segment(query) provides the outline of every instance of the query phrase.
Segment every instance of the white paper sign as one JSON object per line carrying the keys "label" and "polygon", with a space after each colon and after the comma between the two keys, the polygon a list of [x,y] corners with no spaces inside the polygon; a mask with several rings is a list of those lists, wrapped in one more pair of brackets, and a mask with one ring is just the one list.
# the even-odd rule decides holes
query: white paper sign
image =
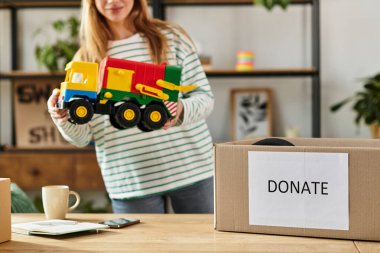
{"label": "white paper sign", "polygon": [[249,180],[249,225],[256,225],[306,228],[349,230],[348,175],[348,153],[323,153],[248,151]]}

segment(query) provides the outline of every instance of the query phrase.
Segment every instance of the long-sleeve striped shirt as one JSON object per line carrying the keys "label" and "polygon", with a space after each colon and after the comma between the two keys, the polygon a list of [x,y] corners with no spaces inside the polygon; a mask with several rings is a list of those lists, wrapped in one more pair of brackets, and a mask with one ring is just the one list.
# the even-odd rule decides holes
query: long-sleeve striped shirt
{"label": "long-sleeve striped shirt", "polygon": [[[118,130],[111,126],[108,115],[95,115],[89,123],[82,125],[74,125],[68,122],[60,124],[58,128],[65,139],[74,145],[81,147],[88,145],[94,139],[97,158],[108,194],[112,199],[131,199],[165,192],[190,185],[213,176],[213,166],[214,168],[211,136],[204,119],[211,113],[214,103],[213,95],[209,84],[192,43],[186,36],[175,30],[163,30],[169,45],[167,60],[169,65],[177,65],[182,67],[181,85],[197,84],[197,88],[185,94],[179,94],[184,107],[183,121],[181,125],[172,127],[167,130],[158,130],[150,132],[142,132],[137,128]],[[108,57],[127,59],[142,62],[152,62],[149,52],[148,45],[142,34],[137,33],[131,37],[121,40],[109,42],[107,53]]]}

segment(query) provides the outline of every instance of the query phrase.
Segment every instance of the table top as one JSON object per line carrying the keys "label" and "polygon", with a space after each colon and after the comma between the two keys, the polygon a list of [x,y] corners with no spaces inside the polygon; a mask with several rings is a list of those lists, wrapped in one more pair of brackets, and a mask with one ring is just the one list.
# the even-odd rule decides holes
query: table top
{"label": "table top", "polygon": [[[323,239],[301,237],[225,232],[216,231],[213,226],[214,220],[213,215],[204,214],[89,214],[68,214],[67,219],[90,222],[95,222],[122,217],[140,219],[142,223],[120,229],[108,229],[97,232],[91,232],[59,236],[32,236],[13,233],[11,241],[0,244],[0,252],[52,252],[56,253],[63,252],[152,252],[158,253],[163,252],[282,252],[324,252],[328,253],[341,252],[348,253],[355,252],[380,252],[380,243],[359,241]],[[43,214],[12,214],[12,223],[44,220]]]}

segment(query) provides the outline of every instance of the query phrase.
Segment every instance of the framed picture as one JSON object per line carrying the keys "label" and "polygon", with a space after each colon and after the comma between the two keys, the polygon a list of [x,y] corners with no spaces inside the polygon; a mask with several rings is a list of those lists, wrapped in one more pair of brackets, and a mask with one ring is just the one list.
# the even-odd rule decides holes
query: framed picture
{"label": "framed picture", "polygon": [[234,140],[238,140],[259,137],[272,136],[272,91],[268,88],[243,88],[241,89],[232,89],[230,95],[231,107],[231,138]]}

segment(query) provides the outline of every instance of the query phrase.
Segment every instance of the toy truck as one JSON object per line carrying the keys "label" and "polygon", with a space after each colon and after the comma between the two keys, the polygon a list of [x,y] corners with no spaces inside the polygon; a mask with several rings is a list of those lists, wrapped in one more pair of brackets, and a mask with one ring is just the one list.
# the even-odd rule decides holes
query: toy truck
{"label": "toy truck", "polygon": [[195,85],[185,86],[180,86],[181,74],[181,68],[176,66],[170,66],[163,64],[155,64],[138,62],[127,60],[111,58],[106,58],[101,61],[99,67],[97,63],[81,62],[72,62],[68,63],[65,69],[66,73],[65,81],[61,83],[60,90],[60,95],[56,107],[62,109],[67,108],[69,113],[69,121],[75,124],[84,124],[90,121],[94,114],[108,114],[111,125],[118,129],[124,129],[137,126],[141,130],[147,132],[159,129],[166,123],[169,118],[174,118],[177,112],[178,92],[187,92],[192,90],[196,87]]}

